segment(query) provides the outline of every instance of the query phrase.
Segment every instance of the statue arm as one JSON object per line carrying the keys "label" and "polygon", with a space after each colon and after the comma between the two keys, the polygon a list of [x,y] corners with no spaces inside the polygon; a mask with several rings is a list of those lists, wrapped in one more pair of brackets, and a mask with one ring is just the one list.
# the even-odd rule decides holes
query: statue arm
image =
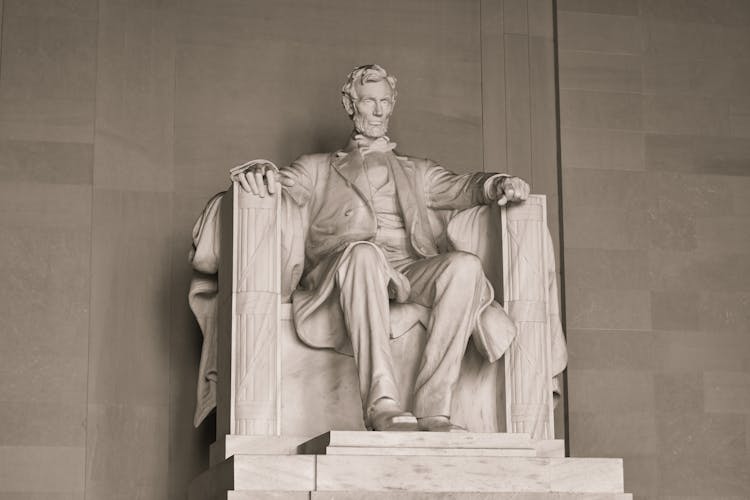
{"label": "statue arm", "polygon": [[524,180],[505,174],[479,172],[467,174],[456,174],[430,161],[425,168],[424,180],[425,198],[428,207],[435,209],[464,209],[476,206],[495,204],[504,205],[509,202],[517,202],[526,200],[530,193],[530,187]]}
{"label": "statue arm", "polygon": [[491,204],[497,200],[495,185],[500,183],[508,175],[482,172],[466,174],[456,174],[432,162],[430,162],[424,166],[424,189],[425,199],[428,207],[434,209],[464,209],[476,206]]}

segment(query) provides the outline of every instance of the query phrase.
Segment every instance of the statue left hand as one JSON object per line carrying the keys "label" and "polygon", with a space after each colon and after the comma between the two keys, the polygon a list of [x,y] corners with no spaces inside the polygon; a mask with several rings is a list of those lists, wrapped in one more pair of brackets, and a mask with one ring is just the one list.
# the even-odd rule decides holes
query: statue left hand
{"label": "statue left hand", "polygon": [[529,184],[519,177],[503,177],[497,179],[494,188],[495,195],[494,199],[497,200],[498,205],[503,206],[510,202],[518,202],[526,200],[528,197],[530,192],[530,188]]}

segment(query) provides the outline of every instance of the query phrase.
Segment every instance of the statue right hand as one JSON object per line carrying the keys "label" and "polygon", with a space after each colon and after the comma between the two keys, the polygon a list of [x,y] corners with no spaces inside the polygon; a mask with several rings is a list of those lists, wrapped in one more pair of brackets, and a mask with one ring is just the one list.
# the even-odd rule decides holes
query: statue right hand
{"label": "statue right hand", "polygon": [[280,172],[278,168],[271,162],[264,160],[254,160],[234,167],[230,171],[230,176],[233,181],[239,182],[243,189],[247,192],[251,192],[257,196],[263,197],[274,194],[280,191],[280,186],[290,187],[295,184],[294,180]]}

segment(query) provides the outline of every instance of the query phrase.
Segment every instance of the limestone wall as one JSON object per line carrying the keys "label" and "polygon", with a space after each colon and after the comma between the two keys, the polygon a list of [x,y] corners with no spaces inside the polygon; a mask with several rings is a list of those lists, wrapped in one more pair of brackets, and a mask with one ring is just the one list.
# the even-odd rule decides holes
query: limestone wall
{"label": "limestone wall", "polygon": [[750,495],[750,263],[750,57],[750,6],[747,2],[558,0],[558,11],[565,282],[570,356],[569,372],[570,444],[573,456],[625,456],[625,487],[638,498],[744,498]]}
{"label": "limestone wall", "polygon": [[346,140],[350,125],[340,106],[339,90],[347,73],[356,65],[377,61],[399,77],[399,99],[391,133],[403,153],[434,158],[457,171],[507,171],[533,178],[536,192],[556,196],[552,18],[552,0],[329,1],[227,0],[0,0],[0,231],[0,264],[4,268],[0,307],[0,499],[183,499],[189,480],[208,466],[209,423],[193,431],[194,388],[201,339],[185,299],[190,273],[187,259],[193,222],[210,196],[228,186],[228,168],[252,158],[265,157],[283,165],[302,153],[339,148]]}

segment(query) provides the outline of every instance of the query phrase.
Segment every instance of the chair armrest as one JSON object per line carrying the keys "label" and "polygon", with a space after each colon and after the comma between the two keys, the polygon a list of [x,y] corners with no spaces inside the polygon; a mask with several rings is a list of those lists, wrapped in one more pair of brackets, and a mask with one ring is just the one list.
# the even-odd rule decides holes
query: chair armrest
{"label": "chair armrest", "polygon": [[537,439],[554,439],[552,371],[551,366],[550,287],[549,267],[550,243],[546,214],[546,196],[532,194],[526,202],[518,204],[510,204],[502,208],[503,286],[503,306],[516,324],[518,334],[505,355],[506,385],[506,420],[509,432],[528,433]]}
{"label": "chair armrest", "polygon": [[225,194],[222,203],[221,265],[219,271],[219,313],[218,370],[220,374],[230,374],[220,379],[217,397],[217,437],[228,434],[251,435],[278,435],[280,430],[278,386],[280,375],[279,355],[280,291],[281,287],[280,256],[280,194],[262,197],[244,191],[238,182],[233,182],[232,189]]}

